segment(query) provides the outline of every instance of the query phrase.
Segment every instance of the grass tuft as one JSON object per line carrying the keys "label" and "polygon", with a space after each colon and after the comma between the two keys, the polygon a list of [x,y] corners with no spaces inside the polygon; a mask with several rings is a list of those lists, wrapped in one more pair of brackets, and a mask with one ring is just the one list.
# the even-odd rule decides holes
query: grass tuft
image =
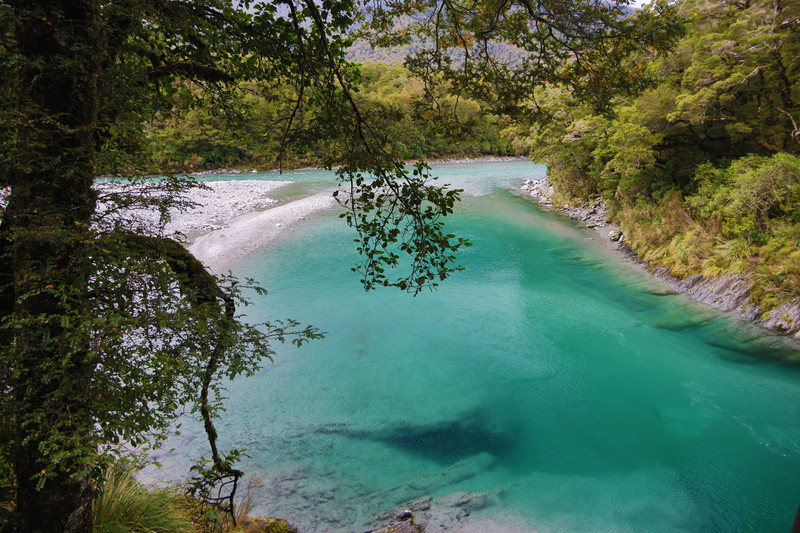
{"label": "grass tuft", "polygon": [[178,490],[161,487],[143,485],[134,478],[132,471],[111,467],[106,475],[106,481],[101,493],[95,502],[95,533],[145,532],[152,533],[194,533],[198,531],[185,509],[185,495]]}

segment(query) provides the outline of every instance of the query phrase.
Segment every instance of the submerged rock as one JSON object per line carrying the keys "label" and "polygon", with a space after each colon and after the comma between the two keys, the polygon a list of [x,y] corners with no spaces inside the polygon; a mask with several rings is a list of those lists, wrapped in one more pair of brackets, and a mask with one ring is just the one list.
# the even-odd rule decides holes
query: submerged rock
{"label": "submerged rock", "polygon": [[[489,493],[457,492],[435,499],[428,496],[411,501],[378,517],[375,522],[377,529],[370,530],[366,533],[413,532],[426,533],[441,533],[454,530],[470,521],[470,515],[474,512],[493,506],[497,503],[497,497]],[[394,529],[407,523],[413,529]]]}
{"label": "submerged rock", "polygon": [[297,530],[291,526],[286,520],[280,518],[268,517],[258,517],[254,518],[248,517],[241,521],[239,525],[242,527],[244,532],[249,533],[297,533]]}
{"label": "submerged rock", "polygon": [[371,530],[364,533],[423,533],[423,529],[415,523],[413,513],[409,510],[405,510],[397,516],[389,520],[387,524],[377,529]]}

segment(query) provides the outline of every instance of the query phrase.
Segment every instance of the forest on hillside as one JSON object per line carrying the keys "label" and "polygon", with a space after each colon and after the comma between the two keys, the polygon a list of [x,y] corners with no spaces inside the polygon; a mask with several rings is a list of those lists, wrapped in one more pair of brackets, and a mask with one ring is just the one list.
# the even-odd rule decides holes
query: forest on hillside
{"label": "forest on hillside", "polygon": [[[325,165],[340,158],[339,125],[332,123],[312,105],[299,110],[294,118],[290,134],[286,134],[293,104],[288,86],[266,89],[253,85],[244,88],[241,109],[235,110],[234,122],[224,109],[194,105],[193,99],[203,97],[199,90],[186,88],[185,104],[155,115],[148,128],[152,170],[157,171],[187,171],[239,167],[266,169]],[[514,154],[511,142],[500,134],[509,120],[486,112],[476,100],[462,99],[454,107],[455,97],[445,97],[442,103],[454,109],[455,119],[450,126],[433,119],[420,104],[424,95],[423,83],[402,66],[370,62],[360,65],[361,84],[356,99],[364,117],[375,131],[381,132],[384,150],[397,159],[426,159]]]}
{"label": "forest on hillside", "polygon": [[656,83],[637,97],[616,99],[610,114],[600,114],[562,88],[549,86],[531,99],[531,116],[539,119],[515,129],[514,147],[529,149],[532,159],[549,163],[549,175],[562,202],[581,203],[599,196],[608,203],[634,251],[651,264],[668,267],[675,276],[741,274],[752,280],[751,302],[766,311],[800,296],[800,3],[771,1],[754,2],[681,0],[678,5],[686,23],[686,32],[673,53],[662,58],[641,57],[637,63]]}

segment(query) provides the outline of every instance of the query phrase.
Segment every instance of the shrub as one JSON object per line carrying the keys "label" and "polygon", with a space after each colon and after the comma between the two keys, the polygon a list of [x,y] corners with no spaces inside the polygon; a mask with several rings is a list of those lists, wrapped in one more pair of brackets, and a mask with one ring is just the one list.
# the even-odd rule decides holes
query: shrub
{"label": "shrub", "polygon": [[709,164],[699,167],[695,177],[699,187],[698,193],[687,199],[687,206],[698,216],[715,224],[725,239],[745,238],[748,242],[766,243],[769,239],[770,229],[774,220],[788,220],[800,223],[800,158],[783,152],[770,157],[753,155],[738,159],[725,168],[716,168]]}
{"label": "shrub", "polygon": [[763,246],[759,250],[760,259],[757,271],[757,278],[759,282],[753,292],[753,297],[763,308],[768,309],[774,307],[794,298],[800,293],[800,224],[785,221],[775,225],[771,239]]}

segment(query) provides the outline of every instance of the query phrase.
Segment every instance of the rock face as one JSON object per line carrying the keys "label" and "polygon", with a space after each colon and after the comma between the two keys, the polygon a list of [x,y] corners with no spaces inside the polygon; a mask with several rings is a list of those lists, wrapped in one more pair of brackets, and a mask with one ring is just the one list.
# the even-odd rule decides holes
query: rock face
{"label": "rock face", "polygon": [[707,304],[724,312],[737,311],[744,315],[754,308],[760,316],[760,310],[749,303],[748,297],[753,283],[748,277],[741,275],[726,275],[716,278],[704,278],[699,275],[694,275],[685,279],[676,281],[676,289],[680,292],[686,294],[697,301]]}
{"label": "rock face", "polygon": [[767,329],[800,339],[800,298],[795,299],[765,313],[757,306],[750,302],[749,297],[753,284],[752,279],[746,276],[737,274],[727,275],[716,278],[704,278],[699,275],[691,276],[682,280],[676,279],[664,273],[663,269],[657,274],[661,278],[671,282],[678,292],[683,293],[697,301],[711,306],[724,312],[736,312],[744,319],[755,323]]}
{"label": "rock face", "polygon": [[778,307],[772,310],[763,317],[759,323],[763,326],[770,329],[790,335],[796,338],[800,339],[800,297]]}
{"label": "rock face", "polygon": [[[695,300],[725,312],[736,312],[746,320],[756,323],[768,329],[800,339],[800,297],[764,313],[760,308],[749,301],[749,296],[754,282],[749,277],[737,274],[726,275],[716,278],[704,278],[698,274],[684,279],[673,278],[664,268],[657,268],[641,263],[658,277],[670,283],[676,291],[685,294]],[[621,229],[605,220],[609,209],[599,200],[592,203],[577,207],[568,205],[559,208],[553,205],[554,188],[547,179],[542,180],[526,180],[521,188],[543,206],[561,213],[570,218],[582,221],[586,226],[597,230],[601,236],[605,237],[630,259],[640,263],[630,247],[623,245],[625,237]]]}

